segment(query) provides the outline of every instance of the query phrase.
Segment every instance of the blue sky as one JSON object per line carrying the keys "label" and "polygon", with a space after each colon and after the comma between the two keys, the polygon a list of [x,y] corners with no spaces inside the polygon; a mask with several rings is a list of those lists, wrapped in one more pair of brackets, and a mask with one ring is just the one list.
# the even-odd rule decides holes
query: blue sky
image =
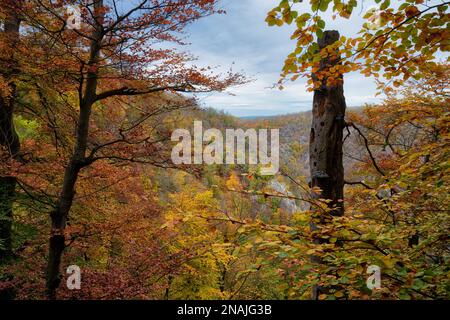
{"label": "blue sky", "polygon": [[[200,96],[201,105],[224,110],[236,116],[260,116],[282,114],[310,110],[312,103],[312,93],[305,91],[305,80],[299,79],[294,82],[289,82],[284,90],[272,89],[273,84],[278,81],[283,62],[287,55],[293,50],[296,42],[290,39],[293,28],[288,26],[276,27],[268,27],[264,21],[268,11],[276,5],[279,0],[222,0],[219,5],[227,11],[227,15],[216,15],[204,18],[196,22],[189,27],[187,36],[191,45],[185,48],[199,59],[197,64],[204,65],[219,66],[219,70],[227,70],[231,65],[235,71],[242,71],[255,81],[242,86],[229,89],[226,93],[216,93]],[[357,73],[353,73],[345,76],[345,93],[348,106],[358,106],[379,101],[375,96],[375,82]],[[327,24],[327,29],[337,29],[345,36],[355,35],[361,25],[362,17],[371,4],[367,1],[364,8],[356,8],[354,17],[349,20],[338,19],[334,22],[329,15],[324,18]],[[308,3],[302,3],[297,7],[307,9]]]}

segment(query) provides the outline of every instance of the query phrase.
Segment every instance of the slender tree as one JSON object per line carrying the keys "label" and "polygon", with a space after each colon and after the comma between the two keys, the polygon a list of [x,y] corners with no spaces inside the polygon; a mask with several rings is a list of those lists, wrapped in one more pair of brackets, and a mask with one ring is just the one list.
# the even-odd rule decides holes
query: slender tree
{"label": "slender tree", "polygon": [[[28,16],[30,24],[44,33],[61,52],[54,52],[51,56],[54,60],[51,66],[50,79],[58,88],[64,81],[63,90],[71,90],[78,93],[77,105],[73,109],[77,112],[76,133],[73,150],[68,157],[62,182],[55,206],[51,213],[51,230],[46,278],[47,294],[49,298],[54,299],[61,280],[60,272],[61,258],[66,245],[65,230],[76,191],[76,185],[81,170],[100,160],[111,159],[123,161],[136,161],[135,155],[107,156],[101,153],[108,147],[130,144],[130,138],[125,135],[135,127],[119,130],[117,139],[93,145],[90,129],[93,108],[104,103],[110,104],[120,98],[168,92],[173,94],[177,92],[188,93],[221,90],[242,80],[240,75],[230,73],[224,77],[212,74],[209,68],[200,69],[191,65],[192,57],[172,49],[164,49],[162,43],[185,44],[178,36],[188,24],[202,17],[218,12],[215,8],[216,0],[200,0],[184,1],[180,0],[162,1],[142,0],[135,4],[99,0],[87,1],[69,1],[71,5],[78,7],[79,16],[71,16],[70,19],[79,19],[80,25],[68,30],[64,8],[65,1],[56,3],[49,1],[35,0],[34,5],[35,11]],[[140,142],[149,142],[147,137]],[[141,154],[139,161],[145,162]],[[50,55],[44,57],[48,60]]]}

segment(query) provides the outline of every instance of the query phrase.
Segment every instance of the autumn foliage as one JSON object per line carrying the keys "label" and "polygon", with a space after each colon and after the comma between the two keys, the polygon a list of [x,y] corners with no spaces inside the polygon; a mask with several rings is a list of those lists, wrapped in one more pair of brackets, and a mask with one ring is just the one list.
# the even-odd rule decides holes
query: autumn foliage
{"label": "autumn foliage", "polygon": [[[308,77],[311,90],[339,85],[343,75],[356,70],[379,81],[379,90],[386,94],[382,103],[350,110],[342,121],[344,138],[345,184],[342,215],[336,216],[327,199],[310,196],[322,192],[308,183],[303,126],[312,117],[302,114],[247,122],[213,110],[198,107],[197,93],[223,91],[248,80],[236,72],[217,73],[214,66],[197,68],[195,58],[184,51],[186,26],[205,16],[223,13],[215,0],[189,0],[89,1],[1,0],[0,17],[6,26],[0,31],[0,230],[0,297],[10,299],[309,299],[314,288],[322,288],[317,299],[449,299],[449,142],[449,64],[436,58],[449,50],[448,3],[425,4],[422,0],[407,0],[394,7],[389,0],[377,1],[379,11],[366,14],[367,22],[355,38],[340,37],[336,43],[319,51],[316,42],[327,28],[319,12],[331,11],[335,18],[349,18],[358,1],[310,0],[313,14],[297,12],[298,1],[283,1],[267,14],[268,25],[297,24],[292,39],[296,41],[296,49],[286,60],[280,84],[288,78]],[[179,166],[170,162],[171,134],[176,128],[189,128],[194,120],[200,119],[210,128],[250,127],[282,129],[282,168],[276,177],[261,176],[258,167],[243,165],[211,165]],[[81,290],[69,290],[66,285],[68,265],[78,265],[82,271]],[[367,266],[381,267],[382,287],[372,290],[367,287]],[[70,4],[81,10],[80,28],[68,28],[66,9]],[[335,62],[331,68],[323,68],[324,58]],[[288,132],[292,123],[300,131]]]}

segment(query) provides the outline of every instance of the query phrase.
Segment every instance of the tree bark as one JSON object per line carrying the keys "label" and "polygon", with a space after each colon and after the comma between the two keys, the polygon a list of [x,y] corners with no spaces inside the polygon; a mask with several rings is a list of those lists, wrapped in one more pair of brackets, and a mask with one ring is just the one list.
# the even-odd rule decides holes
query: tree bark
{"label": "tree bark", "polygon": [[[345,116],[346,104],[343,89],[343,78],[341,75],[339,83],[333,86],[327,86],[326,79],[322,80],[321,88],[314,90],[311,131],[310,134],[310,162],[311,188],[317,188],[321,191],[312,190],[312,199],[322,199],[329,200],[328,206],[332,216],[342,216],[344,212],[343,194],[344,184],[343,151],[343,131],[345,127]],[[339,35],[338,31],[325,31],[323,37],[318,40],[319,50],[334,43],[339,39]],[[317,230],[329,217],[318,212],[318,215],[314,214],[311,224],[311,230]],[[321,59],[319,71],[336,64],[340,57],[333,61],[328,58]],[[321,293],[327,290],[319,286],[314,286],[312,294],[312,299],[316,300]],[[328,241],[318,237],[314,239],[314,243],[319,244]],[[321,258],[314,256],[310,259],[315,263],[322,263]],[[313,73],[312,77],[316,82],[317,78]],[[312,210],[313,212],[317,209],[313,206]]]}
{"label": "tree bark", "polygon": [[[14,56],[14,52],[19,38],[20,25],[21,21],[14,7],[13,6],[6,11],[6,16],[4,20],[3,38],[6,42],[7,54],[7,58],[3,61],[1,73],[2,77],[7,81],[10,92],[9,96],[5,97],[0,94],[0,144],[2,148],[6,149],[7,153],[10,158],[18,158],[20,150],[20,142],[14,124],[13,119],[16,96],[16,88],[13,77],[18,73],[18,64]],[[16,178],[12,175],[7,173],[6,175],[0,177],[0,242],[2,243],[0,247],[0,264],[8,260],[12,255],[12,244],[11,233],[13,217],[13,205],[15,196]]]}
{"label": "tree bark", "polygon": [[[55,299],[57,288],[59,287],[61,280],[60,268],[62,255],[65,248],[65,238],[64,234],[69,213],[72,206],[75,193],[75,187],[80,170],[86,165],[86,157],[87,143],[89,132],[89,124],[92,107],[95,101],[97,88],[98,74],[97,68],[103,36],[101,22],[103,16],[95,16],[97,24],[93,33],[92,40],[90,46],[90,55],[88,65],[88,71],[86,77],[86,85],[84,89],[83,96],[80,101],[80,109],[76,131],[76,140],[73,153],[65,170],[62,188],[55,207],[50,215],[52,224],[52,228],[49,243],[49,250],[46,275],[46,294],[49,299]],[[99,12],[103,5],[103,0],[96,0],[94,3],[94,10]]]}
{"label": "tree bark", "polygon": [[[310,163],[311,187],[318,187],[321,191],[320,193],[314,192],[312,194],[313,198],[331,200],[329,204],[330,208],[333,208],[332,214],[338,216],[342,215],[344,211],[343,196],[344,181],[343,154],[343,130],[345,127],[345,114],[346,106],[342,81],[335,86],[330,87],[326,85],[326,79],[324,79],[321,88],[314,90],[312,125],[310,135]],[[323,37],[318,42],[320,50],[340,39],[338,31],[325,31]],[[337,63],[327,58],[321,61],[321,69]]]}

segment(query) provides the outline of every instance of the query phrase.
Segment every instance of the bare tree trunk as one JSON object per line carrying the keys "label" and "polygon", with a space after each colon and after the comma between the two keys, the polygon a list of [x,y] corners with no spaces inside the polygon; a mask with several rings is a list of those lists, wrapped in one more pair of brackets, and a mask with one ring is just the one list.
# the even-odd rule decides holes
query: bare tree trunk
{"label": "bare tree trunk", "polygon": [[[64,174],[63,186],[54,209],[51,213],[52,228],[49,243],[49,251],[46,276],[46,281],[47,297],[50,299],[56,299],[56,291],[60,284],[61,280],[60,268],[62,255],[65,248],[65,238],[64,233],[69,212],[72,206],[75,193],[75,187],[79,172],[86,164],[86,159],[87,141],[89,133],[89,124],[92,107],[96,99],[96,95],[98,76],[96,66],[98,63],[103,35],[101,25],[100,27],[101,16],[95,16],[97,24],[93,34],[90,49],[90,53],[86,83],[80,105],[80,111],[77,126],[77,135],[74,150]],[[103,6],[103,0],[94,0],[94,10],[99,11]]]}
{"label": "bare tree trunk", "polygon": [[[8,86],[10,90],[10,94],[7,98],[0,95],[0,143],[1,147],[6,149],[10,158],[18,158],[20,150],[20,142],[14,124],[13,120],[16,92],[16,88],[13,77],[18,73],[18,67],[17,62],[14,56],[14,52],[19,36],[20,25],[21,21],[16,10],[12,6],[7,12],[4,22],[3,38],[6,42],[6,48],[11,51],[7,53],[8,57],[3,63],[1,74],[8,82]],[[0,176],[0,240],[1,244],[0,249],[0,264],[12,256],[12,245],[11,232],[13,216],[13,204],[15,196],[16,178],[10,174],[5,176]]]}
{"label": "bare tree trunk", "polygon": [[[338,85],[328,87],[324,78],[321,87],[314,91],[312,123],[310,135],[310,151],[309,149],[310,160],[311,187],[320,188],[320,192],[312,191],[312,197],[316,199],[326,199],[331,201],[327,204],[332,209],[331,214],[336,216],[340,216],[344,214],[343,193],[344,184],[343,151],[343,130],[345,126],[345,119],[344,121],[346,106],[342,80]],[[323,37],[317,41],[320,49],[332,44],[339,39],[339,35],[338,31],[325,31]],[[320,70],[327,67],[334,65],[337,61],[332,61],[327,57],[320,62]],[[311,224],[311,229],[316,230],[319,225],[326,222],[324,215],[319,215],[320,217]],[[317,286],[313,291],[313,299],[317,299],[321,289]],[[319,258],[313,256],[312,260],[317,263],[321,263]],[[318,243],[324,243],[323,239],[318,238],[313,242]],[[316,81],[316,77],[313,73],[312,78]]]}

